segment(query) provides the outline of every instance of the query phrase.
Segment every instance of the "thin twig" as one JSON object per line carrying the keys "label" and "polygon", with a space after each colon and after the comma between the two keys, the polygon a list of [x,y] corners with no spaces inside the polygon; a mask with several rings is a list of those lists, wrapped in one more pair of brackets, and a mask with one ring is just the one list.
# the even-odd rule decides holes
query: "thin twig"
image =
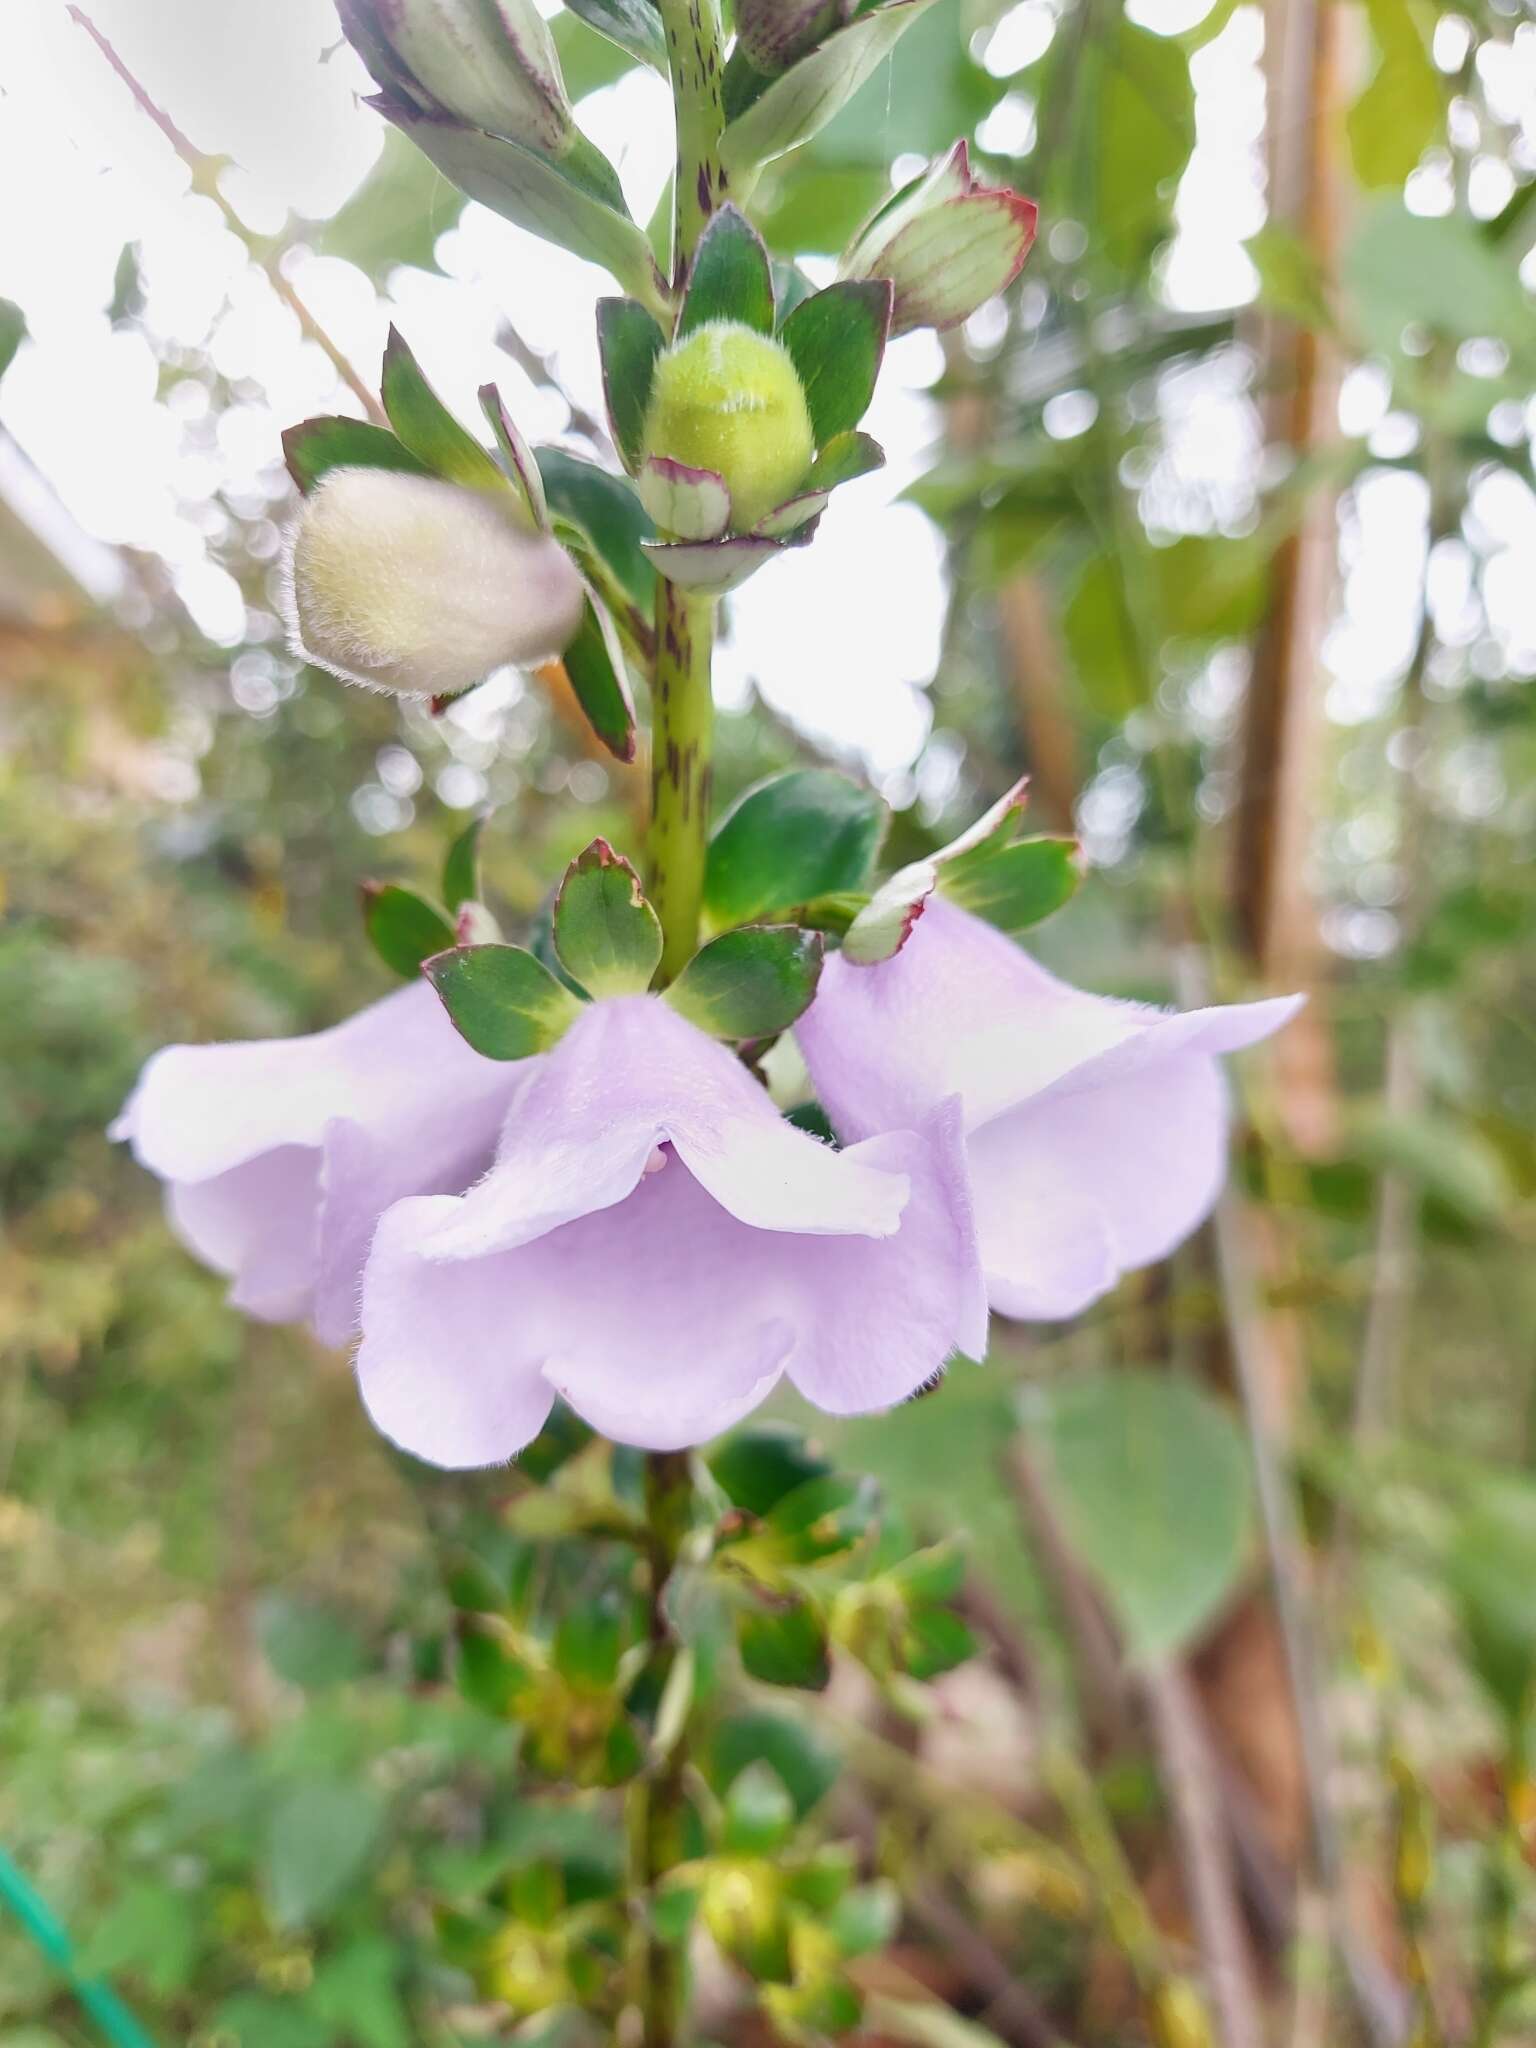
{"label": "thin twig", "polygon": [[71,3],[66,12],[88,34],[141,111],[153,123],[191,173],[195,190],[213,199],[231,228],[266,277],[274,292],[296,317],[303,334],[321,348],[337,373],[375,424],[388,424],[380,402],[337,343],[310,310],[281,269],[282,249],[276,245],[260,249],[219,186],[220,159],[200,153],[146,90],[110,42],[81,7]]}

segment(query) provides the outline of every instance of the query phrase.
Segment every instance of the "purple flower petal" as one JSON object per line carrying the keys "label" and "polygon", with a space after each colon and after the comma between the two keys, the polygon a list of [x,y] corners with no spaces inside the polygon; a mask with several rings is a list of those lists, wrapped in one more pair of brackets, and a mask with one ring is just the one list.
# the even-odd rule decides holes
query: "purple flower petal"
{"label": "purple flower petal", "polygon": [[1220,1191],[1227,1157],[1227,1094],[1215,1056],[1249,1046],[1280,1028],[1300,1004],[1294,997],[1174,1015],[1082,993],[1050,975],[1000,932],[934,896],[899,954],[871,968],[829,957],[815,1003],[795,1029],[818,1093],[845,1138],[912,1123],[951,1093],[961,1095],[983,1264],[994,1308],[1014,1316],[1050,1319],[1074,1314],[1108,1289],[1121,1274],[1166,1255],[1205,1218]]}
{"label": "purple flower petal", "polygon": [[359,1276],[375,1224],[388,1204],[408,1194],[460,1190],[489,1165],[503,1113],[522,1072],[475,1055],[454,1031],[433,991],[425,985],[405,987],[331,1030],[300,1038],[165,1048],[148,1062],[111,1135],[130,1142],[137,1160],[169,1184],[168,1209],[173,1226],[196,1255],[233,1280],[233,1303],[265,1321],[311,1318],[324,1341],[342,1345],[354,1331]]}

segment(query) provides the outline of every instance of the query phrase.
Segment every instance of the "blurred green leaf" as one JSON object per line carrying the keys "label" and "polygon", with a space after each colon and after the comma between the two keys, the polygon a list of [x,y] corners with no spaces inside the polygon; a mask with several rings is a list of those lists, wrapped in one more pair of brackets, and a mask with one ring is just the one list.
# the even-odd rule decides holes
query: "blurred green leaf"
{"label": "blurred green leaf", "polygon": [[277,1799],[268,1817],[262,1858],[263,1880],[275,1921],[285,1929],[313,1924],[335,1907],[372,1858],[382,1830],[384,1815],[378,1796],[362,1784],[326,1777],[290,1785]]}
{"label": "blurred green leaf", "polygon": [[4,376],[27,333],[27,322],[22,309],[11,300],[0,298],[0,377]]}
{"label": "blurred green leaf", "polygon": [[766,1421],[738,1430],[709,1458],[710,1468],[715,1480],[733,1504],[756,1516],[766,1516],[775,1504],[804,1483],[829,1473],[833,1469],[825,1455],[790,1425]]}
{"label": "blurred green leaf", "polygon": [[1490,244],[1465,215],[1428,216],[1410,213],[1399,198],[1383,197],[1364,214],[1345,252],[1342,271],[1367,339],[1390,354],[1398,355],[1404,328],[1415,323],[1455,341],[1481,336],[1521,337],[1528,333],[1530,303],[1520,283],[1515,254]]}
{"label": "blurred green leaf", "polygon": [[1446,112],[1445,89],[1431,53],[1436,14],[1417,0],[1366,0],[1366,13],[1377,54],[1376,69],[1345,118],[1355,176],[1365,188],[1400,187],[1416,167],[1422,155],[1441,132]]}
{"label": "blurred green leaf", "polygon": [[436,239],[457,223],[464,204],[463,194],[425,157],[394,129],[386,129],[382,155],[359,189],[328,222],[311,226],[307,237],[319,252],[354,264],[376,283],[382,283],[393,266],[406,265],[426,270],[434,269]]}
{"label": "blurred green leaf", "polygon": [[727,1855],[756,1857],[771,1856],[785,1846],[795,1826],[795,1806],[787,1787],[767,1761],[757,1760],[748,1764],[731,1782],[724,1797],[724,1826],[722,1843]]}
{"label": "blurred green leaf", "polygon": [[767,1763],[789,1792],[797,1818],[803,1818],[824,1797],[837,1778],[839,1766],[836,1757],[822,1745],[811,1730],[799,1722],[765,1711],[741,1711],[727,1717],[716,1726],[712,1739],[713,1779],[719,1789],[727,1789],[737,1776],[753,1763]]}
{"label": "blurred green leaf", "polygon": [[794,926],[740,926],[711,941],[687,963],[680,976],[664,991],[664,1000],[685,1019],[707,1033],[725,1039],[746,1040],[776,1036],[793,1024],[813,1000],[823,961],[823,937]]}
{"label": "blurred green leaf", "polygon": [[1536,1703],[1536,1519],[1536,1488],[1508,1478],[1493,1481],[1455,1527],[1446,1561],[1448,1587],[1459,1614],[1478,1675],[1510,1725],[1518,1729]]}
{"label": "blurred green leaf", "polygon": [[1229,1413],[1188,1381],[1140,1370],[1078,1376],[1026,1391],[1020,1411],[1068,1536],[1103,1586],[1134,1655],[1157,1657],[1176,1652],[1198,1636],[1234,1588],[1247,1557],[1250,1532],[1251,1480],[1246,1445]]}
{"label": "blurred green leaf", "polygon": [[737,1615],[737,1643],[743,1666],[751,1676],[767,1684],[815,1690],[823,1689],[831,1677],[826,1624],[808,1601],[798,1601],[786,1607],[745,1609]]}
{"label": "blurred green leaf", "polygon": [[887,280],[839,281],[799,303],[785,320],[779,337],[793,360],[802,383],[818,449],[857,426],[871,402],[885,347],[892,290]]}
{"label": "blurred green leaf", "polygon": [[597,839],[569,866],[556,899],[553,923],[554,944],[567,973],[595,998],[644,992],[660,962],[663,942],[659,920],[643,893],[636,870],[603,840]]}
{"label": "blurred green leaf", "polygon": [[411,890],[395,884],[364,883],[362,896],[365,931],[381,961],[404,980],[415,980],[425,960],[454,946],[454,928],[433,905]]}
{"label": "blurred green leaf", "polygon": [[321,1688],[357,1677],[367,1666],[366,1648],[359,1634],[331,1607],[283,1593],[271,1593],[259,1604],[258,1629],[263,1653],[279,1677],[304,1688]]}

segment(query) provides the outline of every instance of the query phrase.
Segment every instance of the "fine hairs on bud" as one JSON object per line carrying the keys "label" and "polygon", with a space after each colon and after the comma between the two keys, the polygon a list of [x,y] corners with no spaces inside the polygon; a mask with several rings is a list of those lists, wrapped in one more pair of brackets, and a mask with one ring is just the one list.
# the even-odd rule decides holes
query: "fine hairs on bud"
{"label": "fine hairs on bud", "polygon": [[399,694],[441,696],[468,689],[503,664],[532,665],[563,653],[581,624],[585,592],[579,573],[562,547],[548,535],[531,533],[494,496],[442,480],[373,468],[340,468],[327,474],[307,500],[288,542],[285,606],[293,652],[347,681]]}
{"label": "fine hairs on bud", "polygon": [[732,529],[744,530],[790,495],[803,478],[816,453],[806,398],[791,356],[781,343],[742,324],[723,320],[705,323],[657,357],[644,432],[645,452],[720,474],[730,494]]}

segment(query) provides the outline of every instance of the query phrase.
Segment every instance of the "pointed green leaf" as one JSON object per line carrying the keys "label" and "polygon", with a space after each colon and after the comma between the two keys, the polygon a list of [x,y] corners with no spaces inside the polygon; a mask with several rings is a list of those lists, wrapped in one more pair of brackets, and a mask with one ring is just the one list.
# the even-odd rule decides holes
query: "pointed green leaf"
{"label": "pointed green leaf", "polygon": [[578,632],[561,657],[573,690],[597,737],[617,759],[627,762],[635,757],[636,735],[634,707],[624,657],[607,611],[588,593]]}
{"label": "pointed green leaf", "polygon": [[571,10],[591,27],[633,57],[665,76],[668,70],[665,39],[659,12],[650,0],[568,0]]}
{"label": "pointed green leaf", "polygon": [[1054,913],[1072,898],[1081,882],[1080,849],[1075,840],[1042,836],[1018,841],[1012,845],[986,848],[940,867],[938,887],[946,897],[1009,934],[1016,937]]}
{"label": "pointed green leaf", "polygon": [[300,492],[309,493],[327,472],[340,468],[377,468],[417,475],[432,475],[433,471],[413,454],[387,429],[368,422],[337,416],[319,416],[285,430],[282,440],[287,468]]}
{"label": "pointed green leaf", "polygon": [[737,1616],[737,1642],[743,1666],[752,1677],[772,1685],[821,1690],[828,1684],[831,1672],[826,1626],[810,1602],[801,1601],[787,1608],[746,1610]]}
{"label": "pointed green leaf", "polygon": [[717,472],[684,464],[671,458],[653,456],[647,459],[637,477],[637,491],[645,508],[662,532],[690,542],[711,541],[723,533],[730,519],[731,498],[724,481]]}
{"label": "pointed green leaf", "polygon": [[431,388],[399,330],[391,326],[381,375],[381,397],[391,425],[405,447],[439,477],[478,488],[502,491],[507,482],[492,457],[457,420]]}
{"label": "pointed green leaf", "polygon": [[333,1906],[358,1876],[374,1851],[384,1818],[378,1795],[365,1785],[324,1775],[289,1785],[268,1811],[262,1857],[264,1886],[275,1922],[283,1929],[304,1926]]}
{"label": "pointed green leaf", "polygon": [[711,1473],[730,1501],[750,1514],[763,1517],[786,1495],[810,1480],[828,1475],[833,1468],[823,1453],[788,1423],[757,1423],[735,1432],[709,1460]]}
{"label": "pointed green leaf", "polygon": [[749,188],[757,167],[789,151],[819,132],[852,97],[932,0],[888,0],[888,4],[874,7],[773,79],[745,110],[728,123],[721,144],[722,159],[735,188]]}
{"label": "pointed green leaf", "polygon": [[964,1620],[949,1609],[938,1606],[919,1606],[910,1613],[902,1637],[902,1654],[907,1673],[916,1679],[927,1680],[937,1677],[976,1656],[977,1640]]}
{"label": "pointed green leaf", "polygon": [[595,150],[578,162],[567,156],[559,164],[515,142],[425,114],[385,94],[371,102],[424,152],[463,192],[515,224],[607,269],[625,292],[661,314],[667,310],[666,296],[645,234],[627,214],[616,176]]}
{"label": "pointed green leaf", "polygon": [[665,1000],[685,1019],[709,1034],[731,1041],[774,1036],[792,1025],[813,1000],[825,950],[822,935],[792,926],[743,926],[726,933],[700,950],[665,992]]}
{"label": "pointed green leaf", "polygon": [[424,960],[454,944],[453,927],[435,907],[416,893],[397,884],[364,883],[361,891],[365,930],[376,952],[390,969],[405,980],[414,979]]}
{"label": "pointed green leaf", "polygon": [[640,993],[647,990],[661,958],[663,942],[659,919],[644,895],[635,869],[602,838],[597,838],[569,866],[555,901],[552,938],[565,971],[595,998]]}
{"label": "pointed green leaf", "polygon": [[457,912],[463,903],[479,900],[479,838],[489,814],[483,813],[475,818],[452,842],[445,857],[442,880],[443,901],[450,914]]}
{"label": "pointed green leaf", "polygon": [[892,287],[887,279],[839,282],[801,302],[785,321],[780,338],[793,360],[804,388],[818,449],[857,426],[872,398],[886,342],[892,303]]}
{"label": "pointed green leaf", "polygon": [[715,928],[744,923],[833,894],[866,886],[885,823],[885,807],[874,793],[831,769],[811,768],[777,775],[747,791],[716,827],[709,847],[704,894],[706,912]]}
{"label": "pointed green leaf", "polygon": [[550,1049],[580,1013],[580,1003],[531,953],[509,944],[451,948],[426,961],[425,968],[458,1031],[475,1050],[490,1059],[516,1060]]}
{"label": "pointed green leaf", "polygon": [[595,553],[635,604],[648,613],[654,601],[655,572],[642,549],[642,542],[655,537],[655,529],[629,481],[556,448],[539,449],[538,465],[552,514],[585,549]]}
{"label": "pointed green leaf", "polygon": [[1442,81],[1431,51],[1436,10],[1418,5],[1416,0],[1367,0],[1366,11],[1379,60],[1374,74],[1347,114],[1346,125],[1352,161],[1358,182],[1367,189],[1400,187],[1416,168],[1425,149],[1439,136],[1445,122],[1448,81]]}
{"label": "pointed green leaf", "polygon": [[767,1711],[749,1710],[729,1715],[716,1726],[711,1746],[712,1780],[718,1788],[727,1787],[750,1763],[767,1761],[792,1796],[797,1818],[804,1818],[831,1789],[838,1776],[838,1761],[800,1721]]}
{"label": "pointed green leaf", "polygon": [[541,476],[531,449],[507,411],[496,386],[488,383],[480,388],[477,395],[486,418],[491,427],[512,482],[532,526],[542,530],[549,526],[548,509]]}
{"label": "pointed green leaf", "polygon": [[607,413],[615,445],[627,470],[633,475],[641,464],[644,424],[656,360],[666,343],[661,329],[648,310],[633,299],[601,298],[597,306],[597,332]]}
{"label": "pointed green leaf", "polygon": [[756,231],[736,207],[728,203],[713,213],[695,252],[675,339],[679,339],[711,321],[734,321],[770,335],[774,332],[775,306],[773,284],[768,253]]}

